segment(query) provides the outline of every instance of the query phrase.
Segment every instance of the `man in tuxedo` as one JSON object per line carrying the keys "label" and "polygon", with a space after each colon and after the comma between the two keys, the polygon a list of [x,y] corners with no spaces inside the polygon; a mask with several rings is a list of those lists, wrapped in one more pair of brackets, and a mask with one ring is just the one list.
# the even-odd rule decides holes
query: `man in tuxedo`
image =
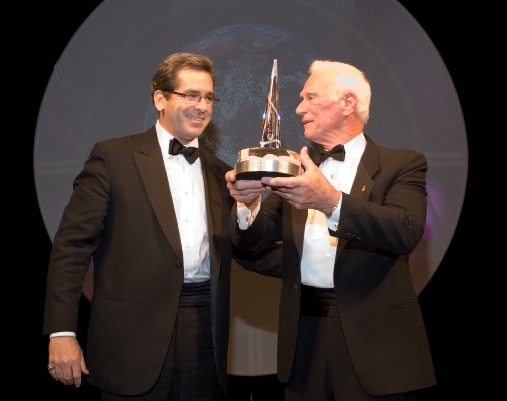
{"label": "man in tuxedo", "polygon": [[[237,180],[233,169],[226,174],[229,190],[237,202],[231,216],[231,236],[234,245],[244,250],[267,252],[275,244],[283,244],[283,253],[277,268],[268,269],[260,263],[248,268],[282,278],[278,346],[278,378],[285,384],[285,401],[374,401],[406,401],[415,399],[416,390],[433,386],[435,382],[434,368],[418,299],[411,280],[409,256],[421,239],[425,228],[427,200],[426,183],[427,161],[421,153],[412,150],[381,147],[363,132],[369,117],[371,89],[365,74],[350,64],[317,59],[311,64],[296,113],[301,116],[305,137],[312,145],[301,148],[300,159],[305,172],[295,177],[264,177],[259,180]],[[266,190],[271,192],[263,201],[260,196]]]}
{"label": "man in tuxedo", "polygon": [[[229,317],[230,268],[232,253],[229,231],[230,212],[233,202],[223,177],[230,167],[199,146],[199,138],[211,120],[214,104],[219,100],[214,93],[215,75],[213,62],[205,56],[186,53],[174,53],[161,62],[151,81],[151,96],[159,115],[156,123],[146,132],[116,138],[96,143],[73,185],[73,192],[55,235],[49,261],[43,333],[49,336],[48,371],[54,379],[67,385],[81,386],[83,375],[88,375],[88,382],[98,388],[104,401],[136,400],[141,401],[176,400],[189,401],[218,400],[226,390]],[[86,356],[76,337],[79,304],[84,277],[93,259],[94,279]]]}

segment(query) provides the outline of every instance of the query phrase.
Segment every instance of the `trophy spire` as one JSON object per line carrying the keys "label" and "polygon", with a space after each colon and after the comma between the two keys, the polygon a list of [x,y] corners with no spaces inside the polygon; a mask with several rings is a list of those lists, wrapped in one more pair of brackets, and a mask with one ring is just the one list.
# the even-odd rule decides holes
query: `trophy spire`
{"label": "trophy spire", "polygon": [[259,179],[264,176],[295,176],[302,173],[302,169],[300,161],[288,150],[281,148],[279,104],[278,77],[277,60],[274,58],[269,89],[267,96],[266,106],[264,111],[260,147],[246,148],[239,151],[237,161],[235,168],[237,179]]}
{"label": "trophy spire", "polygon": [[266,105],[263,118],[264,118],[262,129],[260,145],[263,147],[276,148],[281,148],[280,127],[279,102],[278,74],[277,59],[273,59],[273,64],[269,89],[268,91]]}

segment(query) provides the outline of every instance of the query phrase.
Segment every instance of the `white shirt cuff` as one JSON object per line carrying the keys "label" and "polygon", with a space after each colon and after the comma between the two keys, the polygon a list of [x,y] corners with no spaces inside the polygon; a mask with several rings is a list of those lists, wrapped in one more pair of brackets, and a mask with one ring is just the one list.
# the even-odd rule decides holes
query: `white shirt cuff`
{"label": "white shirt cuff", "polygon": [[250,227],[254,220],[260,209],[260,201],[254,210],[255,211],[251,211],[245,204],[241,202],[237,202],[237,219],[238,225],[241,230],[244,230]]}
{"label": "white shirt cuff", "polygon": [[60,337],[76,337],[76,333],[69,331],[66,331],[62,332],[57,332],[50,334],[49,338]]}

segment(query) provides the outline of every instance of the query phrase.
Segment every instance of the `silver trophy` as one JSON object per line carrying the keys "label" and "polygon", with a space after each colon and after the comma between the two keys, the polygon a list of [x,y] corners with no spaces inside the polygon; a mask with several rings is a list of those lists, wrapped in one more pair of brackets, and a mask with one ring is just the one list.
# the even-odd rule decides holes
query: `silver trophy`
{"label": "silver trophy", "polygon": [[238,152],[238,158],[235,168],[237,179],[259,179],[264,176],[295,176],[301,174],[302,170],[299,160],[289,151],[281,148],[280,125],[279,104],[278,75],[277,60],[274,58],[270,83],[265,110],[260,143],[261,147],[256,147],[243,149]]}

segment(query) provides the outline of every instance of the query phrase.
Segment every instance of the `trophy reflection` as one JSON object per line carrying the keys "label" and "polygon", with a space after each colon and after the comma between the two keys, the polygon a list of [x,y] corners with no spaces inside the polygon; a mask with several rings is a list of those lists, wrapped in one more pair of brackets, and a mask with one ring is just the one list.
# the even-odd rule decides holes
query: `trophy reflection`
{"label": "trophy reflection", "polygon": [[275,59],[273,63],[271,78],[264,115],[260,144],[262,146],[243,149],[238,152],[238,158],[235,168],[237,179],[259,179],[264,176],[295,176],[301,174],[302,170],[300,161],[293,156],[289,151],[281,148],[280,124],[279,105],[278,75],[277,60]]}

